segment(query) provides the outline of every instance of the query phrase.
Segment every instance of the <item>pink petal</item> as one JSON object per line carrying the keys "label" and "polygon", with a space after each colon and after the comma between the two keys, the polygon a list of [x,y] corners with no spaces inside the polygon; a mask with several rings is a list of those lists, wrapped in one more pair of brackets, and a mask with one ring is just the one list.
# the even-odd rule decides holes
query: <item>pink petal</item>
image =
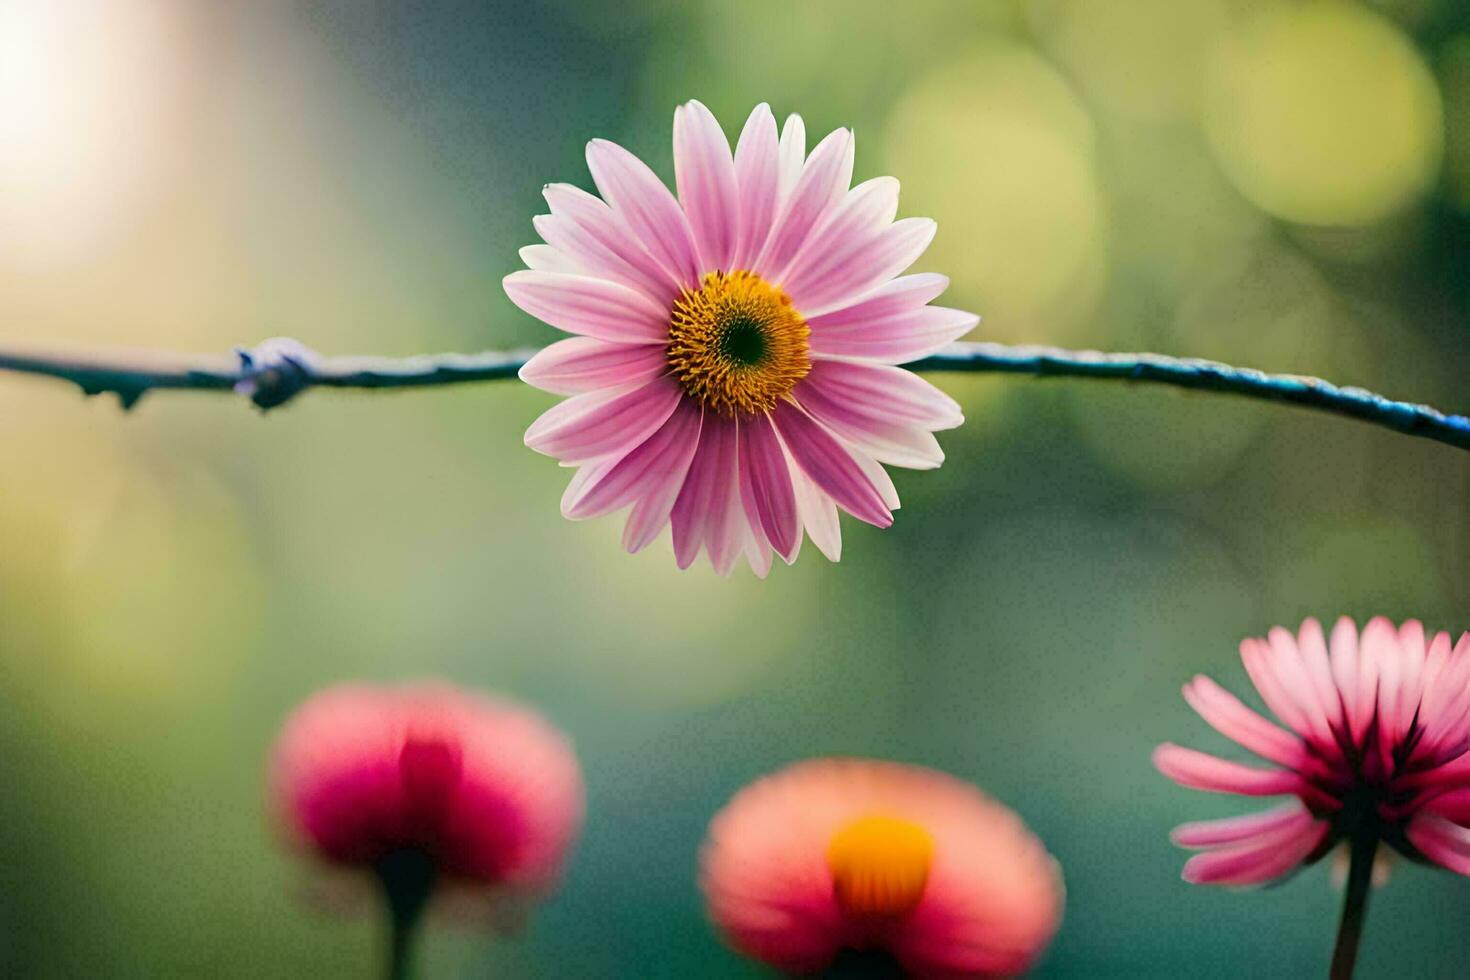
{"label": "pink petal", "polygon": [[809,340],[814,357],[843,357],[865,359],[891,364],[899,364],[929,356],[971,331],[980,321],[977,315],[956,309],[925,306],[862,326],[813,327]]}
{"label": "pink petal", "polygon": [[1329,645],[1333,676],[1341,695],[1350,734],[1354,744],[1360,745],[1373,718],[1376,699],[1376,675],[1372,673],[1373,665],[1362,656],[1356,624],[1348,617],[1342,617],[1336,623],[1331,633]]}
{"label": "pink petal", "polygon": [[1377,695],[1377,712],[1379,716],[1380,743],[1390,752],[1403,740],[1419,708],[1419,676],[1424,661],[1424,628],[1412,619],[1396,630],[1390,621],[1378,616],[1363,631],[1363,648],[1374,648],[1379,666],[1379,691]]}
{"label": "pink petal", "polygon": [[1299,827],[1291,826],[1241,843],[1196,855],[1186,862],[1183,872],[1184,880],[1198,884],[1242,885],[1257,884],[1277,878],[1293,870],[1317,849],[1330,830],[1330,822],[1323,820],[1311,820]]}
{"label": "pink petal", "polygon": [[[640,498],[631,511],[622,536],[622,546],[630,554],[639,552],[654,540],[669,522],[670,510],[679,485],[674,483],[672,492],[651,492]],[[677,476],[682,479],[685,471],[680,471]]]}
{"label": "pink petal", "polygon": [[836,562],[840,560],[841,550],[841,536],[837,509],[830,496],[823,492],[798,466],[791,469],[799,516],[804,527],[815,545],[829,561]]}
{"label": "pink petal", "polygon": [[1300,738],[1279,728],[1246,706],[1233,695],[1204,675],[1197,675],[1183,690],[1186,701],[1217,731],[1266,759],[1297,770],[1312,760]]}
{"label": "pink petal", "polygon": [[716,571],[721,574],[728,573],[740,551],[741,542],[739,526],[744,520],[738,501],[738,440],[735,422],[711,413],[705,418],[697,450],[671,512],[674,550],[678,566],[685,569],[693,563],[702,544],[706,546]]}
{"label": "pink petal", "polygon": [[718,122],[706,107],[696,100],[676,108],[673,133],[673,150],[678,194],[692,231],[702,271],[729,270],[737,239],[739,206],[735,171],[728,142]]}
{"label": "pink petal", "polygon": [[1470,788],[1460,788],[1443,793],[1424,805],[1424,811],[1462,825],[1470,824]]}
{"label": "pink petal", "polygon": [[845,510],[859,519],[879,527],[889,527],[893,519],[881,496],[856,463],[847,449],[828,431],[795,406],[783,402],[773,413],[773,420],[791,454],[806,476]]}
{"label": "pink petal", "polygon": [[917,273],[896,278],[849,305],[808,319],[814,333],[820,328],[837,327],[859,327],[882,323],[898,315],[921,309],[945,291],[950,282],[947,276],[935,273]]}
{"label": "pink petal", "polygon": [[505,277],[503,284],[508,297],[524,311],[559,329],[608,341],[627,343],[666,343],[668,335],[668,315],[646,294],[614,281],[587,276],[541,271],[521,270]]}
{"label": "pink petal", "polygon": [[619,461],[619,456],[611,456],[580,465],[576,470],[564,491],[561,499],[560,510],[564,517],[575,511],[582,498],[599,482],[609,469]]}
{"label": "pink petal", "polygon": [[732,269],[747,269],[759,254],[769,235],[774,220],[779,190],[779,154],[776,124],[768,105],[762,103],[751,113],[740,136],[734,156],[734,166],[739,198],[739,230],[736,249],[729,263]]}
{"label": "pink petal", "polygon": [[1470,785],[1470,754],[1461,754],[1454,758],[1430,768],[1402,775],[1394,781],[1394,790],[1424,790],[1418,803],[1426,803],[1429,799]]}
{"label": "pink petal", "polygon": [[1194,822],[1181,825],[1171,833],[1171,840],[1178,846],[1197,849],[1236,843],[1287,827],[1297,828],[1313,821],[1311,813],[1297,799],[1278,807],[1251,814],[1214,820]]}
{"label": "pink petal", "polygon": [[643,162],[623,147],[605,140],[594,140],[587,146],[587,161],[594,180],[603,197],[626,223],[640,242],[678,284],[693,289],[699,283],[700,271],[692,234],[683,212],[669,190]]}
{"label": "pink petal", "polygon": [[1470,830],[1441,817],[1427,813],[1421,813],[1410,820],[1405,829],[1407,838],[1425,858],[1461,875],[1470,875]]}
{"label": "pink petal", "polygon": [[797,399],[799,405],[814,418],[828,428],[856,453],[860,453],[887,465],[919,470],[935,469],[941,465],[945,457],[937,439],[929,431],[913,426],[901,426],[868,420],[856,425],[852,424],[850,415],[815,393],[810,392]]}
{"label": "pink petal", "polygon": [[1398,711],[1403,722],[1403,731],[1397,733],[1397,738],[1402,738],[1419,707],[1423,696],[1423,675],[1427,660],[1428,642],[1422,623],[1416,620],[1409,620],[1402,624],[1399,631],[1399,646],[1403,656],[1404,677],[1400,692]]}
{"label": "pink petal", "polygon": [[820,286],[842,255],[875,238],[892,222],[897,209],[899,184],[893,177],[879,177],[864,182],[853,188],[827,210],[787,269],[770,268],[771,275],[778,278],[799,309],[807,310],[808,305],[804,297]]}
{"label": "pink petal", "polygon": [[1470,709],[1470,633],[1464,634],[1451,649],[1448,634],[1440,633],[1432,644],[1424,682],[1426,691],[1420,719],[1425,732],[1414,754],[1414,759],[1441,758],[1447,753],[1458,755],[1470,744],[1470,720],[1466,717]]}
{"label": "pink petal", "polygon": [[1300,708],[1306,728],[1302,733],[1320,747],[1333,750],[1337,748],[1327,714],[1317,694],[1317,689],[1298,648],[1296,636],[1284,628],[1274,627],[1268,633],[1269,661],[1277,679],[1293,702]]}
{"label": "pink petal", "polygon": [[[668,503],[663,512],[665,519],[697,445],[701,410],[688,399],[682,399],[675,410],[655,432],[608,467],[563,512],[571,520],[581,520],[604,515],[650,495],[667,493]],[[655,535],[662,526],[661,522],[651,530]],[[674,476],[672,491],[665,486]]]}
{"label": "pink petal", "polygon": [[[798,513],[796,539],[795,544],[789,556],[782,556],[785,563],[789,565],[794,564],[799,557],[805,538],[803,531],[803,525],[801,521],[799,500],[797,504]],[[797,468],[787,453],[787,467],[793,486],[793,495],[796,495],[796,479],[798,475]]]}
{"label": "pink petal", "polygon": [[585,268],[577,261],[548,244],[532,244],[521,248],[518,253],[524,265],[530,270],[557,272],[572,274],[586,274]]}
{"label": "pink petal", "polygon": [[530,426],[525,435],[525,444],[534,450],[569,463],[580,463],[628,451],[656,431],[673,412],[683,395],[682,389],[671,379],[661,378],[636,388],[602,390],[572,397],[551,408]]}
{"label": "pink petal", "polygon": [[658,264],[606,202],[572,185],[552,183],[542,190],[552,212],[550,216],[536,219],[535,226],[544,239],[594,274],[616,279],[648,293],[661,307],[668,308],[679,294],[679,283]]}
{"label": "pink petal", "polygon": [[1392,623],[1383,617],[1375,617],[1365,627],[1360,638],[1360,655],[1377,676],[1376,715],[1378,722],[1377,744],[1379,763],[1385,773],[1392,771],[1395,764],[1393,755],[1400,732],[1407,730],[1409,719],[1400,719],[1399,710],[1404,674],[1403,656],[1398,641],[1398,634]]}
{"label": "pink petal", "polygon": [[928,382],[911,372],[894,366],[858,362],[816,361],[798,387],[798,394],[804,398],[808,388],[814,389],[831,405],[845,409],[844,418],[848,424],[861,426],[862,422],[869,421],[891,425],[913,425],[929,430],[942,430],[956,427],[963,422],[963,414],[959,404]]}
{"label": "pink petal", "polygon": [[1320,622],[1313,618],[1308,618],[1302,624],[1298,632],[1298,645],[1304,669],[1312,686],[1329,728],[1334,732],[1342,730],[1344,722],[1342,714],[1341,696],[1333,680],[1327,644]]}
{"label": "pink petal", "polygon": [[1434,728],[1440,719],[1441,712],[1453,693],[1457,693],[1441,682],[1443,678],[1451,676],[1454,668],[1453,643],[1448,633],[1440,632],[1435,635],[1428,645],[1421,680],[1423,695],[1419,711],[1419,720],[1427,738],[1429,729]]}
{"label": "pink petal", "polygon": [[911,427],[885,427],[871,426],[863,430],[846,430],[822,420],[856,451],[860,451],[884,464],[911,469],[924,470],[938,468],[946,459],[937,439],[930,433],[922,429]]}
{"label": "pink petal", "polygon": [[817,316],[808,316],[813,356],[856,357],[896,363],[927,356],[974,327],[980,318],[962,311],[925,306],[948,288],[949,278],[938,274],[922,273],[895,278],[882,285],[854,304]]}
{"label": "pink petal", "polygon": [[1384,619],[1384,624],[1392,639],[1386,648],[1396,655],[1396,677],[1391,694],[1380,687],[1379,695],[1381,720],[1386,715],[1393,720],[1388,732],[1390,740],[1397,746],[1405,738],[1419,710],[1423,692],[1422,683],[1428,645],[1423,624],[1416,620],[1407,620],[1395,630],[1393,624]]}
{"label": "pink petal", "polygon": [[780,284],[780,273],[787,269],[808,236],[827,209],[846,192],[851,177],[853,156],[853,138],[850,130],[842,129],[833,132],[815,148],[777,218],[771,237],[757,262],[755,271]]}
{"label": "pink petal", "polygon": [[1305,712],[1294,697],[1281,682],[1275,670],[1275,659],[1270,648],[1265,642],[1255,638],[1248,638],[1240,643],[1240,652],[1243,664],[1254,685],[1269,709],[1286,725],[1301,734],[1309,734],[1310,728]]}
{"label": "pink petal", "polygon": [[799,385],[791,394],[802,408],[853,446],[882,462],[914,469],[930,469],[939,467],[945,456],[936,439],[928,430],[911,424],[898,424],[876,413],[867,403],[830,397],[825,386],[818,382]]}
{"label": "pink petal", "polygon": [[669,521],[672,510],[698,445],[703,413],[686,399],[673,418],[679,421],[682,430],[657,467],[652,467],[645,478],[643,489],[628,518],[622,540],[624,548],[632,554],[640,551],[655,539]]}
{"label": "pink petal", "polygon": [[1299,792],[1305,785],[1300,776],[1288,770],[1264,770],[1250,767],[1166,742],[1153,752],[1153,763],[1160,772],[1181,785],[1199,790],[1257,796],[1282,795]]}
{"label": "pink petal", "polygon": [[806,158],[806,137],[803,119],[798,114],[791,114],[786,119],[780,135],[778,153],[777,216],[789,198],[801,176]]}
{"label": "pink petal", "polygon": [[552,344],[536,353],[519,371],[521,380],[535,387],[555,394],[572,395],[604,388],[648,381],[666,372],[668,368],[663,348],[651,345],[616,344],[587,337],[573,337]]}
{"label": "pink petal", "polygon": [[806,270],[807,279],[800,295],[792,293],[796,305],[806,315],[815,316],[850,304],[854,297],[865,295],[893,278],[913,264],[931,243],[937,228],[936,222],[926,218],[906,218],[895,222],[876,235],[866,238],[855,237],[833,248],[829,253],[813,256]]}
{"label": "pink petal", "polygon": [[[745,521],[741,521],[743,539],[742,552],[753,572],[759,579],[766,579],[772,566],[772,547],[765,534]],[[793,547],[793,556],[799,544],[799,539]]]}
{"label": "pink petal", "polygon": [[878,492],[885,506],[892,511],[900,510],[900,500],[895,486],[883,466],[865,453],[858,452],[852,457]]}
{"label": "pink petal", "polygon": [[761,544],[761,535],[784,559],[793,555],[798,544],[800,529],[791,479],[785,456],[770,420],[764,416],[756,416],[739,423],[739,471],[742,502],[751,527],[758,532],[756,544]]}

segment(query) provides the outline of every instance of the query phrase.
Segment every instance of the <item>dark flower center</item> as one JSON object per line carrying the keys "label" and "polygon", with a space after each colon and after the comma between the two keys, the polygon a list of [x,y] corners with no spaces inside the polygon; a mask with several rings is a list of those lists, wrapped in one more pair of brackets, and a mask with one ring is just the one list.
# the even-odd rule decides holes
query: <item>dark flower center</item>
{"label": "dark flower center", "polygon": [[738,364],[751,367],[760,365],[766,358],[768,351],[768,345],[760,324],[751,319],[742,317],[734,320],[726,325],[719,342],[720,354]]}
{"label": "dark flower center", "polygon": [[670,372],[687,393],[707,408],[726,416],[743,417],[770,412],[810,370],[809,329],[786,294],[754,273],[738,270],[730,273],[714,272],[704,277],[698,290],[684,290],[671,310],[667,356]]}
{"label": "dark flower center", "polygon": [[907,974],[898,960],[886,951],[878,949],[861,950],[844,948],[838,954],[832,965],[823,975],[823,980],[905,980]]}

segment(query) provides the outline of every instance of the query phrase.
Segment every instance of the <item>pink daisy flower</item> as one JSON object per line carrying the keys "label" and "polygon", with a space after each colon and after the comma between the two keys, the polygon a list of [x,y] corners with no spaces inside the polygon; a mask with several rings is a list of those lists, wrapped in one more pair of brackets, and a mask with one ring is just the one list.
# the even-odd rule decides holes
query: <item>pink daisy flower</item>
{"label": "pink daisy flower", "polygon": [[526,383],[569,398],[540,417],[526,432],[526,445],[578,469],[561,502],[565,517],[582,520],[631,507],[622,542],[630,552],[646,547],[670,523],[677,564],[687,568],[703,548],[716,570],[726,574],[741,556],[763,577],[776,553],[789,563],[796,558],[804,532],[831,561],[840,558],[838,508],[865,522],[886,528],[899,499],[882,464],[922,469],[938,467],[944,457],[932,432],[960,425],[963,413],[954,401],[898,364],[931,354],[979,322],[971,313],[927,305],[949,285],[941,274],[900,275],[928,247],[936,224],[916,217],[895,221],[899,183],[885,176],[849,188],[855,144],[850,130],[833,131],[807,155],[801,117],[789,116],[778,138],[775,120],[764,103],[752,112],[733,151],[710,110],[693,101],[676,109],[673,131],[677,199],[645,164],[619,145],[596,139],[587,146],[587,161],[601,199],[564,183],[545,187],[550,213],[533,219],[545,242],[521,250],[527,269],[505,278],[506,293],[521,309],[574,336],[541,350],[520,372]]}
{"label": "pink daisy flower", "polygon": [[508,911],[521,909],[552,887],[579,828],[583,809],[581,772],[566,738],[530,710],[437,683],[396,688],[349,684],[322,690],[298,708],[284,726],[274,751],[268,794],[278,823],[291,841],[329,866],[372,874],[382,888],[394,927],[396,969],[403,970],[409,933],[432,898],[448,907],[504,919]]}
{"label": "pink daisy flower", "polygon": [[1430,637],[1416,620],[1397,626],[1379,616],[1360,633],[1351,619],[1340,619],[1328,639],[1316,619],[1307,619],[1296,636],[1277,626],[1266,639],[1246,639],[1240,646],[1245,668],[1265,704],[1286,727],[1273,724],[1203,675],[1183,687],[1186,700],[1212,727],[1279,768],[1253,767],[1168,743],[1155,750],[1154,763],[1167,777],[1190,788],[1252,796],[1292,796],[1292,802],[1258,814],[1182,825],[1172,835],[1178,845],[1202,850],[1184,865],[1184,879],[1201,884],[1250,885],[1277,879],[1321,858],[1341,842],[1350,846],[1351,862],[1344,926],[1351,948],[1340,948],[1335,976],[1350,973],[1375,854],[1381,842],[1413,860],[1430,862],[1465,875],[1470,869],[1470,632],[1454,643],[1445,631]]}
{"label": "pink daisy flower", "polygon": [[1055,862],[1016,815],[966,783],[935,771],[892,763],[854,759],[820,759],[799,763],[747,786],[714,818],[702,855],[702,884],[711,918],[736,950],[790,974],[865,977],[956,978],[1014,975],[1026,969],[1046,946],[1059,924],[1063,893]]}

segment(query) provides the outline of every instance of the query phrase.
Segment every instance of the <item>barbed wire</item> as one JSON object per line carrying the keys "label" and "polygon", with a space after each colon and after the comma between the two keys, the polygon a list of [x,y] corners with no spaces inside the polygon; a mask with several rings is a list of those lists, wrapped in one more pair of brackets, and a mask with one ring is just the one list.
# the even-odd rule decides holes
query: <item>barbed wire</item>
{"label": "barbed wire", "polygon": [[[228,355],[186,355],[174,352],[137,350],[60,350],[0,345],[0,370],[47,376],[76,384],[86,395],[114,394],[124,409],[132,408],[144,395],[154,391],[208,391],[239,394],[264,411],[281,407],[313,388],[396,390],[512,379],[536,350],[424,355],[400,358],[321,355],[293,339],[275,338]],[[920,372],[995,373],[1132,381],[1223,393],[1314,409],[1470,450],[1470,417],[1445,413],[1426,405],[1393,399],[1361,388],[1340,386],[1316,377],[1272,373],[1206,360],[1147,353],[1121,353],[962,341],[906,366]]]}

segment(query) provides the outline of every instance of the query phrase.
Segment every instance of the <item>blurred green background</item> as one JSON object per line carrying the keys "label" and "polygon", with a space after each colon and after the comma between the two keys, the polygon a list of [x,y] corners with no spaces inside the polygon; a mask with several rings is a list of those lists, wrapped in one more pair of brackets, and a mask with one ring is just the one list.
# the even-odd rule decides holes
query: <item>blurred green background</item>
{"label": "blurred green background", "polygon": [[[968,413],[938,473],[895,473],[905,507],[884,533],[848,521],[840,566],[808,553],[765,581],[675,569],[667,539],[633,558],[618,550],[618,521],[571,524],[557,514],[566,472],[521,447],[522,429],[554,399],[514,383],[376,397],[321,392],[265,419],[224,397],[158,395],[129,416],[53,382],[0,377],[0,974],[31,977],[359,976],[377,967],[376,921],[323,919],[295,902],[306,872],[277,849],[261,814],[262,763],[284,714],[317,687],[345,678],[443,677],[531,700],[574,735],[589,779],[589,823],[564,887],[518,941],[434,932],[426,977],[760,977],[710,935],[694,883],[696,850],[710,814],[749,778],[806,755],[849,752],[927,764],[970,778],[1021,812],[1064,865],[1069,891],[1065,925],[1038,973],[1053,977],[1289,976],[1324,973],[1339,900],[1323,867],[1253,894],[1185,886],[1166,832],[1179,821],[1241,812],[1251,804],[1177,789],[1148,765],[1160,740],[1224,749],[1177,693],[1198,670],[1245,694],[1237,640],[1306,616],[1416,616],[1442,628],[1470,627],[1470,460],[1455,450],[1304,412],[1127,385],[937,376]],[[977,338],[1197,355],[1329,378],[1465,411],[1470,233],[1470,11],[1461,0],[1277,3],[1201,0],[489,3],[0,0],[0,338],[216,350],[285,333],[324,351],[397,354],[547,343],[554,332],[515,310],[500,292],[549,180],[589,185],[581,145],[596,135],[624,142],[668,178],[674,104],[704,99],[733,133],[756,102],[804,115],[811,133],[855,127],[859,179],[892,172],[904,183],[903,213],[935,216],[941,232],[922,265],[954,278],[946,301],[984,314]],[[1402,865],[1371,908],[1362,976],[1465,976],[1470,882]]]}

